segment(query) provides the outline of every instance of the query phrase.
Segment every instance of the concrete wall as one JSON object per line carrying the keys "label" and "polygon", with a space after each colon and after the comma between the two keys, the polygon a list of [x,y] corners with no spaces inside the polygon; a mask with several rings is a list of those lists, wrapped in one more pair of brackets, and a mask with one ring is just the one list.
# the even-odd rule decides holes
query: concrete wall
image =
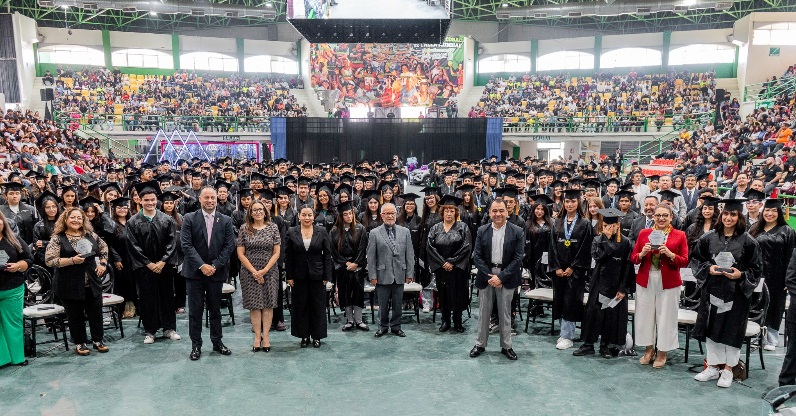
{"label": "concrete wall", "polygon": [[38,42],[37,38],[36,25],[34,20],[15,12],[12,17],[12,21],[15,39],[16,59],[18,78],[20,88],[21,108],[31,108],[32,98],[39,91],[33,91],[33,87],[36,74],[35,69],[36,58],[35,57],[34,44]]}

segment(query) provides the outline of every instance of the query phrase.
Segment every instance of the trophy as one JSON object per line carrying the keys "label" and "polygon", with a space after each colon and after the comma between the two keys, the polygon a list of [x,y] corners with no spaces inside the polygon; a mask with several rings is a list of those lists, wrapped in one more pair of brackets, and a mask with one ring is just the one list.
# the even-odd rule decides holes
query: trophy
{"label": "trophy", "polygon": [[649,238],[649,242],[651,245],[652,249],[657,249],[664,244],[666,239],[666,235],[662,231],[658,230],[655,230],[650,233]]}
{"label": "trophy", "polygon": [[732,273],[732,267],[735,262],[735,260],[731,252],[721,252],[717,254],[714,258],[715,263],[719,266],[718,271],[728,273]]}
{"label": "trophy", "polygon": [[85,258],[89,257],[93,255],[92,250],[93,246],[89,240],[83,238],[77,242],[76,246],[76,250],[81,257]]}
{"label": "trophy", "polygon": [[0,264],[4,265],[4,268],[6,264],[7,265],[9,258],[8,254],[4,251],[0,250]]}

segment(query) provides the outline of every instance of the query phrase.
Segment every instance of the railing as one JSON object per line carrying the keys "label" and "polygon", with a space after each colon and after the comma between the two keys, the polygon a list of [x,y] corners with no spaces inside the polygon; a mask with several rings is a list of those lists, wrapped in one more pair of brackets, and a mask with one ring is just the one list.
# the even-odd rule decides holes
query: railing
{"label": "railing", "polygon": [[66,128],[77,129],[83,126],[91,126],[96,131],[108,130],[112,131],[117,129],[123,131],[150,131],[154,132],[160,129],[171,132],[175,130],[201,132],[270,132],[270,117],[266,116],[254,117],[212,116],[186,116],[164,115],[128,114],[115,114],[93,113],[84,114],[72,112],[68,113],[55,111],[54,120]]}
{"label": "railing", "polygon": [[[625,154],[625,161],[633,159],[637,160],[639,164],[646,164],[652,157],[663,153],[664,147],[668,145],[674,138],[679,137],[679,129],[673,129],[673,130],[651,141],[642,144],[635,149]],[[712,122],[712,112],[709,120],[703,117],[691,120],[692,122],[682,127],[692,131],[697,130]]]}
{"label": "railing", "polygon": [[111,149],[115,155],[122,158],[131,157],[136,158],[143,155],[138,149],[137,150],[135,145],[131,146],[130,147],[129,140],[121,140],[115,139],[95,129],[93,125],[83,125],[78,131],[83,133],[89,138],[98,140],[107,144],[106,149],[110,154]]}
{"label": "railing", "polygon": [[555,117],[532,117],[528,118],[510,117],[503,117],[503,133],[582,133],[607,134],[623,132],[649,132],[676,131],[683,128],[695,130],[708,123],[712,122],[714,115],[713,111],[705,113],[699,113],[683,115],[679,114],[668,115],[662,120],[652,116],[623,116],[617,117],[595,116]]}
{"label": "railing", "polygon": [[775,99],[783,94],[792,94],[796,89],[796,77],[789,77],[785,78],[780,78],[776,84],[769,86],[770,81],[747,85],[744,89],[744,102],[753,102],[755,108],[771,106]]}

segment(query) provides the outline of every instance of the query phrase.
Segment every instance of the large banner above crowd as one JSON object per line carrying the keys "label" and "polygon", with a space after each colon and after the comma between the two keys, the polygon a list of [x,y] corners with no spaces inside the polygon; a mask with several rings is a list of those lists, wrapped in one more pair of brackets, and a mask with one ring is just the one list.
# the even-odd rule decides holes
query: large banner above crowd
{"label": "large banner above crowd", "polygon": [[464,75],[464,37],[448,37],[443,44],[322,44],[311,44],[310,58],[311,70],[311,84],[314,89],[329,90],[327,98],[337,104],[343,104],[348,107],[383,107],[387,108],[406,107],[447,107],[454,102],[463,85]]}

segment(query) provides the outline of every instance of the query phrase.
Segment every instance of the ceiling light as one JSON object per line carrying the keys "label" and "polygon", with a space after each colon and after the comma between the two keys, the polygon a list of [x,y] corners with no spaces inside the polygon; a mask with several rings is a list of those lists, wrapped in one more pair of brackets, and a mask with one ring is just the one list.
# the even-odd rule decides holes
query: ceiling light
{"label": "ceiling light", "polygon": [[155,17],[157,16],[157,12],[153,11],[152,10],[149,14],[151,15],[149,16]]}
{"label": "ceiling light", "polygon": [[508,3],[504,3],[503,2],[502,7],[505,8],[509,7],[509,4]]}
{"label": "ceiling light", "polygon": [[64,10],[68,10],[69,8],[69,6],[67,5],[63,5],[61,6]]}

